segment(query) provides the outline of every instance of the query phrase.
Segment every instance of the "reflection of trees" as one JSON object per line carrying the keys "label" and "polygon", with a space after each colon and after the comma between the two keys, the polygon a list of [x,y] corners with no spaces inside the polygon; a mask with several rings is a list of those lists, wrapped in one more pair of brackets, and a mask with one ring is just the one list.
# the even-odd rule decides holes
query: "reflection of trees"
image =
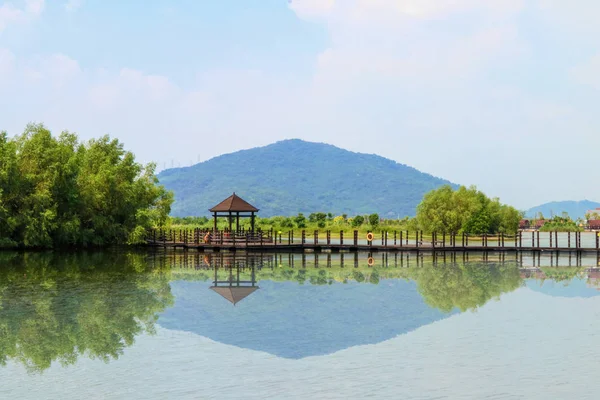
{"label": "reflection of trees", "polygon": [[[342,267],[338,259],[331,263],[332,267],[318,268],[313,264],[306,267],[290,268],[289,262],[275,268],[257,268],[256,275],[258,280],[287,281],[295,281],[301,284],[326,285],[334,282],[347,283],[351,281],[363,284],[378,284],[385,279],[405,279],[415,281],[419,291],[429,305],[448,312],[455,308],[462,310],[474,309],[483,305],[491,299],[516,289],[523,283],[518,266],[515,262],[491,261],[471,261],[465,260],[437,264],[434,259],[424,260],[418,263],[414,261],[411,267],[398,267],[398,261],[388,266],[381,262],[379,267],[369,266],[365,260],[356,267]],[[242,271],[242,275],[247,275],[248,271]]]}
{"label": "reflection of trees", "polygon": [[428,304],[445,312],[450,312],[454,307],[463,311],[480,307],[493,298],[498,298],[501,294],[515,290],[523,283],[517,265],[508,263],[475,263],[453,264],[449,263],[443,265],[435,266],[431,264],[415,269],[412,278],[417,281],[418,289]]}
{"label": "reflection of trees", "polygon": [[135,336],[144,332],[153,333],[158,313],[173,304],[168,275],[159,270],[150,270],[144,256],[127,253],[105,253],[99,254],[0,254],[0,366],[10,359],[20,361],[31,371],[41,371],[49,367],[54,360],[64,364],[73,364],[80,355],[105,361],[119,357],[123,352],[124,348],[133,344]]}
{"label": "reflection of trees", "polygon": [[556,282],[564,282],[567,284],[577,277],[582,277],[585,271],[583,267],[540,267],[540,269],[543,273],[541,277],[542,282],[546,279],[550,279]]}

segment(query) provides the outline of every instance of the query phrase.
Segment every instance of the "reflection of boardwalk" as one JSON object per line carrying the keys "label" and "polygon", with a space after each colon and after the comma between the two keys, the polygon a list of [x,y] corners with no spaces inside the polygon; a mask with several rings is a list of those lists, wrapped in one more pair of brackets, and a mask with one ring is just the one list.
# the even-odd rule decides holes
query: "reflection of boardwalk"
{"label": "reflection of boardwalk", "polygon": [[597,253],[555,252],[521,252],[517,253],[497,252],[458,252],[442,251],[424,252],[420,251],[390,252],[321,253],[317,252],[308,253],[256,252],[212,252],[202,253],[191,251],[166,249],[166,251],[156,251],[151,253],[149,262],[159,267],[169,267],[178,269],[213,270],[260,270],[264,268],[270,269],[283,267],[290,268],[410,268],[431,264],[441,266],[459,263],[504,264],[509,263],[521,267],[523,273],[549,267],[576,267],[588,271],[600,271]]}
{"label": "reflection of boardwalk", "polygon": [[262,252],[269,251],[296,252],[313,251],[318,252],[405,251],[478,252],[482,251],[509,252],[534,251],[539,252],[600,252],[600,238],[593,232],[520,232],[515,235],[499,234],[495,235],[443,234],[435,234],[425,235],[421,232],[397,231],[361,234],[357,231],[346,233],[342,231],[335,232],[329,231],[322,232],[290,231],[286,232],[260,231],[221,231],[193,229],[191,230],[153,230],[148,233],[147,245],[153,247],[192,249],[202,252],[207,251],[253,251]]}

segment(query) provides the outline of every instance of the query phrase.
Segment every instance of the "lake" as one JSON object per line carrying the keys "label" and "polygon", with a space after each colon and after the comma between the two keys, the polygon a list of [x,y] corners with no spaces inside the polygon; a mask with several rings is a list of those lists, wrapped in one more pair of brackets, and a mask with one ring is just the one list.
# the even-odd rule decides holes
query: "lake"
{"label": "lake", "polygon": [[144,252],[118,250],[99,252],[55,253],[0,253],[0,399],[237,399],[290,398],[491,399],[596,399],[600,388],[596,373],[600,368],[600,290],[600,274],[596,254],[458,253],[262,254],[174,252]]}

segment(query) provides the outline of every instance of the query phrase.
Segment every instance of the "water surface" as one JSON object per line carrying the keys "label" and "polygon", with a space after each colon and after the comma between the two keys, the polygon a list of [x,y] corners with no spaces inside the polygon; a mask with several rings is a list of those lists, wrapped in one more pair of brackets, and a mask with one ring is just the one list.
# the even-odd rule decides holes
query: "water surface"
{"label": "water surface", "polygon": [[49,253],[21,254],[0,252],[0,398],[38,399],[291,398],[517,399],[593,398],[600,387],[594,376],[600,362],[596,344],[600,331],[597,256],[539,255],[473,254],[422,255],[412,254],[343,254],[247,255],[180,253],[113,252],[61,254]]}

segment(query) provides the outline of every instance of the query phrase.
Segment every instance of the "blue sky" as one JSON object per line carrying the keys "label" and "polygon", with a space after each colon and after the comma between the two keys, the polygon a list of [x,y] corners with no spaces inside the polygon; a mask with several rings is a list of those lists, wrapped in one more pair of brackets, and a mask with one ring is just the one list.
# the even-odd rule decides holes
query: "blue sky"
{"label": "blue sky", "polygon": [[600,101],[600,49],[599,2],[588,0],[371,0],[179,0],[116,1],[110,0],[0,0],[0,129],[18,135],[28,122],[43,122],[55,133],[69,129],[88,139],[107,133],[122,140],[143,162],[156,161],[159,168],[189,164],[224,153],[294,138],[330,143],[350,150],[378,154],[461,184],[474,184],[489,194],[523,209],[550,200],[583,199],[599,200],[597,149],[600,145],[597,111]]}

